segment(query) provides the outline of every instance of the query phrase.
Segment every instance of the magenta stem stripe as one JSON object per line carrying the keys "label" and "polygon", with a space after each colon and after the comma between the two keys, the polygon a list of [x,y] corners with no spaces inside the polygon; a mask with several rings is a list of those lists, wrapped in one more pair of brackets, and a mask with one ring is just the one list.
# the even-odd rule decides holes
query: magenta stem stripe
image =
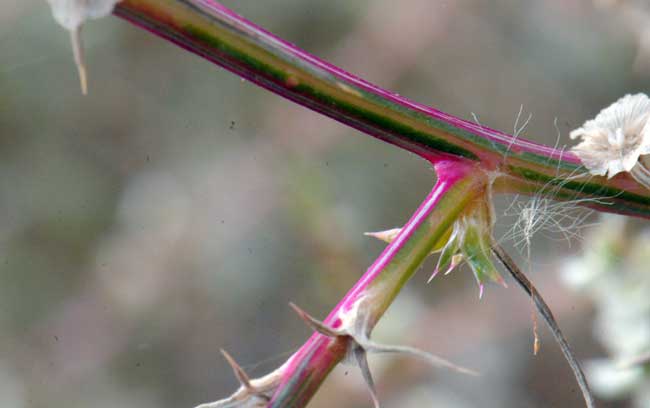
{"label": "magenta stem stripe", "polygon": [[483,170],[496,172],[498,190],[529,194],[552,182],[556,186],[543,192],[556,198],[601,198],[588,204],[600,210],[650,218],[650,192],[625,174],[609,180],[602,177],[590,177],[574,155],[508,135],[452,116],[377,87],[317,58],[255,25],[217,2],[210,0],[122,0],[115,9],[115,14],[278,94],[378,138],[413,152],[431,161],[450,155],[479,162]]}
{"label": "magenta stem stripe", "polygon": [[[477,176],[474,165],[456,161],[441,161],[435,165],[440,178],[419,208],[404,226],[396,239],[384,249],[382,253],[357,283],[344,297],[324,321],[333,328],[341,327],[343,315],[349,312],[361,299],[368,298],[362,309],[371,330],[392,302],[408,279],[413,275],[424,259],[462,211],[480,197],[485,186],[485,179]],[[304,406],[315,392],[331,370],[344,357],[346,350],[345,345],[340,343],[341,339],[334,339],[315,333],[308,340],[290,359],[284,372],[282,382],[268,407]]]}

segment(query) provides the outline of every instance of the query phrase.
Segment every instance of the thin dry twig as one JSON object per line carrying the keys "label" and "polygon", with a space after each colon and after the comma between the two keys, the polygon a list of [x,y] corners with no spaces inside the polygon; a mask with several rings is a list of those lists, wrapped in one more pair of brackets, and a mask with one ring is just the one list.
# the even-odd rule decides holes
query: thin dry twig
{"label": "thin dry twig", "polygon": [[595,404],[593,395],[587,383],[585,375],[579,362],[575,356],[554,317],[550,308],[532,283],[500,245],[493,241],[492,246],[492,252],[499,260],[526,293],[533,299],[537,309],[544,319],[561,349],[574,374],[574,375],[582,392],[587,408],[595,408]]}

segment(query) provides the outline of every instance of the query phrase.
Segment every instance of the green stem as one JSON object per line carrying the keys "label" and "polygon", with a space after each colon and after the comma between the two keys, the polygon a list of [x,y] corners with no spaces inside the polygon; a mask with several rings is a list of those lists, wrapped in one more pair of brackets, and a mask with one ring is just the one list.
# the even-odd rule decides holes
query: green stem
{"label": "green stem", "polygon": [[479,162],[483,170],[494,172],[497,190],[529,194],[540,194],[559,199],[594,199],[581,202],[600,211],[615,212],[650,218],[650,192],[625,174],[610,179],[589,176],[575,155],[514,137],[452,116],[383,90],[305,52],[265,31],[212,0],[122,0],[115,9],[115,14],[175,43],[265,88],[371,135],[415,153],[431,161],[446,155],[461,157]]}
{"label": "green stem", "polygon": [[492,241],[491,248],[493,253],[499,260],[519,285],[531,298],[535,304],[538,311],[543,317],[571,368],[577,381],[583,395],[587,408],[591,408],[595,407],[594,398],[591,391],[582,368],[578,360],[574,355],[569,344],[561,330],[549,306],[533,284],[519,268],[514,261],[498,243]]}
{"label": "green stem", "polygon": [[[364,275],[333,310],[323,322],[331,328],[341,327],[345,315],[356,306],[363,315],[368,331],[372,329],[401,290],[403,286],[413,275],[436,244],[467,206],[484,197],[487,179],[474,165],[455,160],[436,163],[436,168],[439,178],[433,189],[399,234],[368,269]],[[345,356],[349,346],[340,338],[332,338],[316,333],[289,359],[282,375],[282,382],[267,407],[304,407],[336,364]]]}

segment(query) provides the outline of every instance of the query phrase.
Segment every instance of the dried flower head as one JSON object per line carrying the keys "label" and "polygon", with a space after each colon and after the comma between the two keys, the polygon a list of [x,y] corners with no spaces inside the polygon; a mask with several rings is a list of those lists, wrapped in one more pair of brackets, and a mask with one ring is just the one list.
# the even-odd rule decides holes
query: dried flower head
{"label": "dried flower head", "polygon": [[75,62],[78,70],[81,88],[84,95],[87,94],[87,76],[80,33],[82,25],[86,20],[100,18],[109,15],[112,11],[114,7],[120,0],[47,0],[50,4],[54,18],[58,23],[70,32]]}
{"label": "dried flower head", "polygon": [[650,153],[650,98],[644,94],[640,93],[635,95],[626,95],[608,107],[602,110],[593,120],[589,120],[581,127],[571,132],[570,136],[573,140],[579,137],[583,140],[572,149],[579,157],[591,174],[610,177],[622,172],[629,172],[641,184],[650,189],[650,172],[647,161],[642,156]]}

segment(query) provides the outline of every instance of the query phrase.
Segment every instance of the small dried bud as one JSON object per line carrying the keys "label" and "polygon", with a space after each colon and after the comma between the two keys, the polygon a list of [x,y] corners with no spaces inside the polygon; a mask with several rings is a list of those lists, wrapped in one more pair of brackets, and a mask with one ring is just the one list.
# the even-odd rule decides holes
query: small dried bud
{"label": "small dried bud", "polygon": [[634,95],[626,95],[610,106],[604,109],[592,120],[587,121],[582,127],[572,131],[570,135],[572,139],[580,138],[583,140],[572,149],[579,157],[591,174],[610,177],[622,172],[629,172],[638,182],[650,189],[650,169],[648,161],[642,156],[650,153],[650,98],[641,93]]}

